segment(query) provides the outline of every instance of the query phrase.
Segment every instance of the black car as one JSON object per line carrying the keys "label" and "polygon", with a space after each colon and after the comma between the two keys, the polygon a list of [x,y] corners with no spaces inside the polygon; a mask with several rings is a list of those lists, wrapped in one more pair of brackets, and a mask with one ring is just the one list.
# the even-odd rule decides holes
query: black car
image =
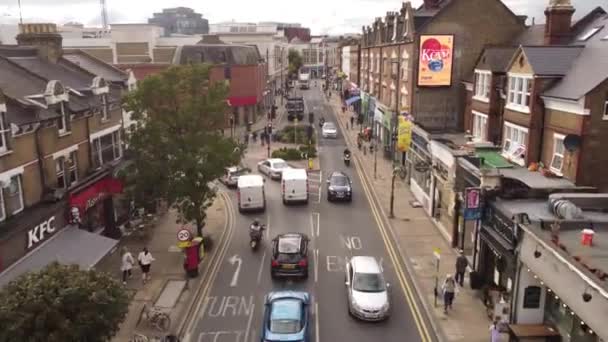
{"label": "black car", "polygon": [[279,235],[273,239],[272,244],[271,271],[272,278],[281,277],[299,277],[308,278],[308,264],[307,254],[309,239],[305,234],[297,233],[289,233]]}
{"label": "black car", "polygon": [[328,200],[330,201],[339,200],[352,201],[352,182],[348,176],[344,172],[334,171],[330,176],[327,181],[328,187],[327,192]]}

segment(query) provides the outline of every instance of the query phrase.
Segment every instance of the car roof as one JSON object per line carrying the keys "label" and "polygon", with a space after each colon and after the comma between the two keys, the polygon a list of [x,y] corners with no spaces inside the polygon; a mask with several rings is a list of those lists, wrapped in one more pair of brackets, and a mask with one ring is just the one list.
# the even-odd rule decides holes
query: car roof
{"label": "car roof", "polygon": [[324,125],[330,125],[335,127],[335,124],[333,122],[327,121],[322,125],[326,126]]}
{"label": "car roof", "polygon": [[306,303],[307,301],[308,303],[309,295],[307,292],[286,290],[287,291],[274,291],[269,293],[266,298],[267,303],[271,302],[278,299],[292,298],[293,299],[299,299]]}
{"label": "car roof", "polygon": [[355,272],[360,273],[381,273],[380,266],[375,258],[370,256],[355,256],[350,259],[350,262]]}
{"label": "car roof", "polygon": [[266,160],[270,162],[272,163],[283,162],[285,162],[285,160],[278,158],[270,158]]}
{"label": "car roof", "polygon": [[239,177],[238,178],[238,187],[248,187],[263,186],[264,184],[264,179],[262,176],[258,175],[244,175]]}
{"label": "car roof", "polygon": [[342,176],[348,178],[349,178],[347,174],[342,171],[333,171],[330,176],[330,178],[336,176]]}

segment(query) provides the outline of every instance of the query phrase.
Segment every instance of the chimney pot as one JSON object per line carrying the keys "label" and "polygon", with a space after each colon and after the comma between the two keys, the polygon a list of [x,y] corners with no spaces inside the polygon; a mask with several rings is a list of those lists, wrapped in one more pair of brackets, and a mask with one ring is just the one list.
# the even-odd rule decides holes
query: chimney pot
{"label": "chimney pot", "polygon": [[544,41],[545,45],[553,45],[566,43],[570,37],[572,32],[571,31],[572,17],[575,11],[574,7],[571,4],[570,0],[550,0],[549,5],[545,11],[546,19]]}
{"label": "chimney pot", "polygon": [[58,33],[56,24],[50,23],[30,23],[19,25],[20,32],[16,37],[19,46],[31,46],[37,48],[39,57],[49,61],[55,63],[61,58],[63,53],[62,46],[62,36]]}

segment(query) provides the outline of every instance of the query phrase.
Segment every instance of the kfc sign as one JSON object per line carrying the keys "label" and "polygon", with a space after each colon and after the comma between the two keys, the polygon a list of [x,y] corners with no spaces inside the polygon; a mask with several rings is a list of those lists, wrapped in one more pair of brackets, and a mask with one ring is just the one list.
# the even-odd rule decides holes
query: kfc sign
{"label": "kfc sign", "polygon": [[32,229],[28,231],[28,239],[27,248],[29,249],[41,242],[46,238],[51,235],[56,231],[56,227],[54,226],[55,216],[53,216],[41,223]]}

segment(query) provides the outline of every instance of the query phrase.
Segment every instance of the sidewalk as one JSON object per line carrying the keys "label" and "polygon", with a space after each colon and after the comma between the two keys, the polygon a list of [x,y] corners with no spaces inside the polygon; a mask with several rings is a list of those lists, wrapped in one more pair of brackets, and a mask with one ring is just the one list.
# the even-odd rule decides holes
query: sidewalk
{"label": "sidewalk", "polygon": [[[455,297],[453,309],[448,314],[444,314],[441,299],[434,307],[434,293],[436,270],[433,248],[439,248],[441,252],[439,272],[440,285],[448,272],[453,275],[455,271],[455,264],[457,253],[448,242],[438,228],[421,208],[414,208],[410,204],[415,199],[406,182],[397,177],[395,183],[395,201],[394,210],[395,218],[388,219],[397,238],[399,247],[413,270],[417,291],[433,322],[433,327],[441,341],[486,342],[490,340],[489,327],[491,323],[486,314],[486,309],[481,300],[480,293],[470,288],[468,274],[465,278],[465,285]],[[377,156],[377,178],[374,180],[374,156],[370,152],[366,155],[356,147],[356,137],[359,130],[357,125],[355,129],[346,130],[346,125],[352,115],[352,110],[342,114],[339,96],[330,100],[351,150],[364,161],[361,166],[371,183],[384,213],[389,213],[392,171],[392,161],[385,159],[380,152]]]}
{"label": "sidewalk", "polygon": [[[143,247],[147,246],[150,252],[156,260],[152,265],[150,274],[152,278],[143,286],[140,269],[135,265],[133,272],[133,277],[129,279],[126,286],[133,296],[128,313],[117,334],[111,341],[116,342],[130,342],[135,332],[150,336],[158,336],[162,334],[140,319],[144,304],[162,306],[169,312],[172,320],[171,333],[175,330],[183,318],[184,311],[202,281],[203,269],[207,263],[202,263],[199,277],[187,280],[183,268],[183,252],[176,246],[177,242],[176,232],[182,227],[176,223],[176,213],[173,209],[159,218],[147,241],[131,236],[124,237],[114,251],[103,259],[95,268],[108,273],[120,279],[121,275],[120,266],[123,246],[127,247],[136,259]],[[226,219],[226,212],[223,201],[219,197],[207,212],[207,223],[205,229],[205,235],[209,235],[217,247]],[[206,259],[210,254],[207,250]]]}

